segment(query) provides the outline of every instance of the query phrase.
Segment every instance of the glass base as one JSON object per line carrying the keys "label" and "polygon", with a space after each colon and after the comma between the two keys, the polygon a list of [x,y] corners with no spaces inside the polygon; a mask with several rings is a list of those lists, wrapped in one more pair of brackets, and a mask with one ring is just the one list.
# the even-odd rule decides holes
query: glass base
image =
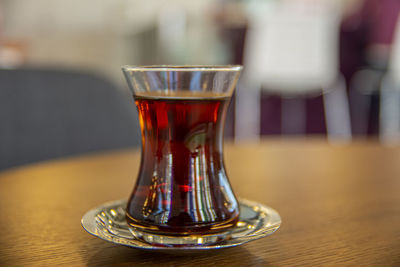
{"label": "glass base", "polygon": [[127,222],[129,226],[140,232],[151,234],[156,234],[170,236],[185,236],[194,235],[205,234],[209,235],[218,233],[223,232],[235,226],[238,220],[239,215],[229,220],[221,222],[217,222],[207,223],[192,225],[184,227],[179,227],[168,225],[160,225],[146,224],[133,218],[127,213],[126,216]]}
{"label": "glass base", "polygon": [[180,235],[173,235],[152,233],[141,231],[134,228],[130,228],[132,235],[139,240],[141,240],[149,244],[156,245],[177,247],[182,246],[197,246],[215,244],[221,242],[225,240],[229,237],[229,231],[219,232],[221,233],[203,235],[199,234],[195,235],[188,235],[184,236]]}

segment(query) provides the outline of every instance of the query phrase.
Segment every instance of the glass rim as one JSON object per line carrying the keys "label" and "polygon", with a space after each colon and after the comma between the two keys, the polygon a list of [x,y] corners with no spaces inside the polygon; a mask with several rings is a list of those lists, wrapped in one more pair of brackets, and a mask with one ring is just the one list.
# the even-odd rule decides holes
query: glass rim
{"label": "glass rim", "polygon": [[241,71],[244,67],[241,65],[145,65],[141,66],[129,65],[125,65],[121,67],[123,71],[132,71],[147,72],[152,71],[156,72],[163,71],[192,71],[213,72],[230,72]]}

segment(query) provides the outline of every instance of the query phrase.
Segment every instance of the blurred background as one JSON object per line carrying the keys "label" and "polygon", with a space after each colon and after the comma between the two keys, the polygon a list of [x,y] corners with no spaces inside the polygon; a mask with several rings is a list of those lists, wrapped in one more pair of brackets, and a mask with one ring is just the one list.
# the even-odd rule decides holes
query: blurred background
{"label": "blurred background", "polygon": [[238,141],[259,138],[263,136],[293,136],[298,137],[325,136],[331,141],[348,142],[356,138],[378,138],[385,144],[396,145],[400,140],[400,54],[400,27],[397,22],[400,9],[400,0],[175,0],[83,0],[34,0],[0,0],[0,169],[44,159],[108,149],[136,146],[140,143],[137,119],[120,67],[124,65],[179,64],[243,64],[245,68],[229,112],[225,135]]}

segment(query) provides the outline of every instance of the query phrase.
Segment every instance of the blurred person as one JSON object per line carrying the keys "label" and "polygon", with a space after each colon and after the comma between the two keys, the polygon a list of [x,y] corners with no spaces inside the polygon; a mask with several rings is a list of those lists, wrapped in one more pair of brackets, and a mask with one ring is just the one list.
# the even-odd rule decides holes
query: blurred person
{"label": "blurred person", "polygon": [[25,57],[25,46],[23,42],[14,40],[10,40],[6,39],[3,33],[4,17],[3,13],[4,13],[2,4],[0,2],[0,67],[7,68],[12,67],[16,67],[23,64]]}
{"label": "blurred person", "polygon": [[[351,13],[344,17],[341,28],[340,49],[340,68],[346,79],[351,84],[350,97],[350,102],[352,113],[352,121],[353,133],[356,135],[376,135],[379,131],[379,92],[380,82],[387,70],[393,37],[400,9],[400,1],[396,0],[359,0]],[[364,72],[357,72],[362,69]]]}
{"label": "blurred person", "polygon": [[386,68],[388,57],[398,16],[400,9],[400,1],[396,0],[363,0],[359,1],[358,8],[352,14],[348,14],[343,20],[341,30],[341,69],[348,80],[356,70],[363,66],[367,65],[378,68]]}
{"label": "blurred person", "polygon": [[243,64],[244,42],[247,30],[247,16],[245,11],[246,7],[244,3],[233,1],[227,1],[223,0],[218,2],[215,11],[215,21],[219,29],[219,33],[222,39],[226,46],[229,50],[230,58],[228,59],[230,64]]}

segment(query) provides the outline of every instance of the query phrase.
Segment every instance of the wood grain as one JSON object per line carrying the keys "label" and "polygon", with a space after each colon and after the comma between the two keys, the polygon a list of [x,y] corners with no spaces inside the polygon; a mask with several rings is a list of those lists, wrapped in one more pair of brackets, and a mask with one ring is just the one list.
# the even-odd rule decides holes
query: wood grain
{"label": "wood grain", "polygon": [[93,237],[86,233],[80,224],[81,217],[88,209],[110,200],[127,198],[134,184],[140,158],[140,152],[132,150],[96,154],[53,161],[13,169],[0,173],[0,266],[52,266],[57,265],[82,266],[149,266],[153,265],[172,266],[391,266],[400,266],[400,148],[386,148],[373,141],[357,141],[349,145],[333,146],[322,140],[284,140],[265,140],[258,144],[225,145],[225,156],[229,176],[236,195],[266,204],[280,211],[283,222],[281,229],[271,236],[234,248],[203,253],[185,254],[150,253],[112,244]]}

